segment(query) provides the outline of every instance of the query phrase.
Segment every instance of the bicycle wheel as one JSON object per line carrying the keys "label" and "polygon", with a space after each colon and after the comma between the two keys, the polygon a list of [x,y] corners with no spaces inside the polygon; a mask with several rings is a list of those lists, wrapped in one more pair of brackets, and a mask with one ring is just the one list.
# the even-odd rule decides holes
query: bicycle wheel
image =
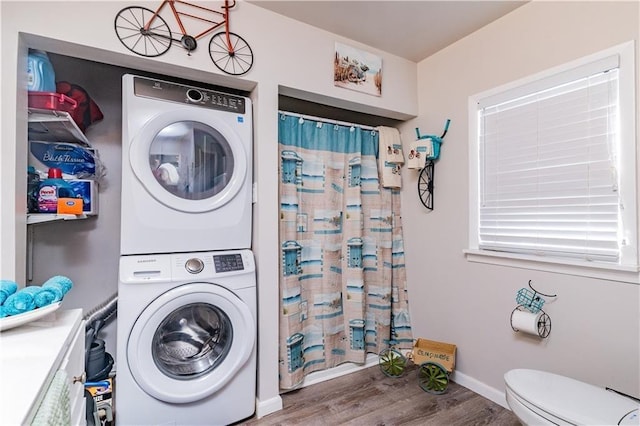
{"label": "bicycle wheel", "polygon": [[398,377],[402,375],[405,370],[406,364],[406,358],[399,352],[393,349],[385,349],[380,352],[379,357],[379,365],[381,369],[384,374],[390,377]]}
{"label": "bicycle wheel", "polygon": [[421,171],[418,180],[418,192],[420,200],[425,207],[430,210],[433,210],[433,189],[434,169],[434,165],[433,161],[427,161],[424,167]]}
{"label": "bicycle wheel", "polygon": [[232,54],[229,50],[227,43],[226,32],[221,32],[212,36],[209,46],[210,57],[217,68],[226,73],[232,75],[242,75],[249,71],[253,63],[253,54],[251,48],[245,40],[237,34],[229,32],[229,37],[233,50]]}
{"label": "bicycle wheel", "polygon": [[445,368],[438,363],[430,362],[425,362],[420,365],[419,374],[419,386],[426,392],[434,394],[441,394],[445,392],[448,386],[448,374]]}
{"label": "bicycle wheel", "polygon": [[543,310],[543,312],[538,321],[537,325],[538,331],[538,335],[543,338],[547,338],[550,333],[551,329],[551,321],[549,316]]}
{"label": "bicycle wheel", "polygon": [[143,7],[132,6],[122,9],[116,16],[114,24],[116,35],[124,46],[129,50],[141,56],[152,57],[160,56],[168,51],[172,42],[172,35],[169,26],[163,18],[157,15],[147,31],[144,27],[154,14],[154,11]]}

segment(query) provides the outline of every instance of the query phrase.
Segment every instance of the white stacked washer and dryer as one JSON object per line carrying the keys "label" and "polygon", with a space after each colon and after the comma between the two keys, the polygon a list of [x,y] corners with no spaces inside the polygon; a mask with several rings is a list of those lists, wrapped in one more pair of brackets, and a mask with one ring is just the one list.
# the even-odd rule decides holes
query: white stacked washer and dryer
{"label": "white stacked washer and dryer", "polygon": [[251,416],[255,411],[257,314],[255,262],[251,250],[252,170],[252,108],[249,98],[191,86],[126,74],[123,78],[123,137],[121,251],[118,292],[116,401],[115,410],[118,425],[153,424],[226,425]]}

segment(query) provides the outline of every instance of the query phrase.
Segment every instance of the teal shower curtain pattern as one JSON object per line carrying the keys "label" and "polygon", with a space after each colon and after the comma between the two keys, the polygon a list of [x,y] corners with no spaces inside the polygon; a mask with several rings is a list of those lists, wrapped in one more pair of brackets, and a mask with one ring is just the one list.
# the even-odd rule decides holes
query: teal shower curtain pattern
{"label": "teal shower curtain pattern", "polygon": [[345,362],[364,363],[367,353],[377,353],[390,346],[400,349],[410,349],[413,343],[408,305],[399,191],[381,187],[376,159],[379,140],[378,132],[354,126],[340,125],[279,113],[280,187],[280,338],[279,373],[281,389],[297,388],[308,373],[334,367]]}

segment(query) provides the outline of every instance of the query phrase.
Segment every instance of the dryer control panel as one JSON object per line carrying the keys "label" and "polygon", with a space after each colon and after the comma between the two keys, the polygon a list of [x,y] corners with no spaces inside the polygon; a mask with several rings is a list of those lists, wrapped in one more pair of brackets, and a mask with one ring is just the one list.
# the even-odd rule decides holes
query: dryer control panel
{"label": "dryer control panel", "polygon": [[246,110],[245,98],[201,88],[194,87],[158,80],[150,79],[139,77],[134,77],[134,94],[137,96],[163,100],[184,104],[190,104],[212,109],[244,114]]}

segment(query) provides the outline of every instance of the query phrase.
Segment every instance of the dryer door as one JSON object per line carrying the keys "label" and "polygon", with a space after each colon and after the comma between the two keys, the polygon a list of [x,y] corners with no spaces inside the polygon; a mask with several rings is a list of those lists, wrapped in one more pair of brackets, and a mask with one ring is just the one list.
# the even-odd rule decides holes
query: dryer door
{"label": "dryer door", "polygon": [[219,119],[209,110],[193,108],[188,110],[183,109],[160,114],[152,118],[133,139],[129,149],[130,163],[135,175],[150,195],[163,204],[175,210],[192,213],[200,213],[217,209],[232,200],[244,185],[249,159],[240,137],[229,125]]}
{"label": "dryer door", "polygon": [[197,401],[214,393],[227,384],[237,373],[249,358],[253,350],[256,332],[253,316],[249,308],[233,293],[218,285],[206,283],[190,283],[170,290],[153,301],[141,314],[132,328],[127,344],[127,363],[131,373],[138,385],[148,394],[159,400],[172,403],[187,403]]}

